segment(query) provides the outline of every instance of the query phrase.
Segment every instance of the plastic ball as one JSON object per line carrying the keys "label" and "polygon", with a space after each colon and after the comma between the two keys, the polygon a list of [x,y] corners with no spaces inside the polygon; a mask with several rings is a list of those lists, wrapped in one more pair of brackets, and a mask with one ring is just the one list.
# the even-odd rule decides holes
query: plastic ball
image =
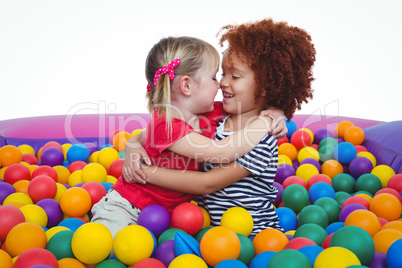
{"label": "plastic ball", "polygon": [[44,267],[48,267],[59,268],[58,262],[55,256],[49,251],[45,249],[41,248],[34,248],[26,251],[19,256],[16,260],[14,264],[14,268],[19,268],[40,267],[38,268]]}
{"label": "plastic ball", "polygon": [[98,156],[98,163],[100,164],[107,169],[109,169],[112,163],[120,158],[119,155],[118,151],[116,149],[109,147],[107,147],[100,150]]}
{"label": "plastic ball", "polygon": [[60,207],[60,204],[56,200],[48,198],[49,199],[43,199],[36,203],[36,205],[42,208],[45,212],[47,216],[48,221],[46,227],[49,228],[56,226],[62,221],[63,217],[63,213]]}
{"label": "plastic ball", "polygon": [[242,262],[238,260],[231,259],[227,259],[219,263],[214,267],[217,268],[247,268],[247,266]]}
{"label": "plastic ball", "polygon": [[319,148],[323,147],[324,146],[329,146],[335,148],[338,144],[338,143],[337,139],[336,139],[332,137],[328,137],[323,139],[322,139],[319,144]]}
{"label": "plastic ball", "polygon": [[333,137],[333,135],[331,131],[325,128],[321,128],[323,129],[318,129],[314,134],[314,143],[318,144],[320,143],[322,139],[329,137]]}
{"label": "plastic ball", "polygon": [[296,212],[298,212],[303,208],[308,205],[309,201],[309,194],[305,187],[295,184],[294,185],[290,185],[285,189],[283,190],[282,197],[282,201],[285,206],[291,209]]}
{"label": "plastic ball", "polygon": [[303,164],[298,167],[296,171],[296,176],[298,176],[302,178],[306,183],[307,184],[309,179],[313,176],[316,175],[320,174],[319,173],[318,169],[313,165],[311,164]]}
{"label": "plastic ball", "polygon": [[100,164],[96,163],[91,163],[87,165],[82,169],[82,171],[81,176],[84,183],[92,181],[95,181],[100,183],[106,181],[107,173],[106,169]]}
{"label": "plastic ball", "polygon": [[176,256],[174,248],[174,240],[167,240],[158,245],[158,246],[156,249],[154,258],[160,261],[167,267],[169,266],[169,265]]}
{"label": "plastic ball", "polygon": [[87,165],[87,163],[83,161],[75,161],[71,163],[70,163],[68,167],[68,171],[69,170],[71,174],[76,171],[81,170]]}
{"label": "plastic ball", "polygon": [[[206,232],[212,228],[214,227],[212,226],[207,226],[209,227],[205,227],[198,232],[195,236],[196,240],[199,242],[200,242],[203,236]],[[179,228],[178,230],[180,230]]]}
{"label": "plastic ball", "polygon": [[42,175],[46,175],[52,178],[56,183],[58,180],[58,175],[55,169],[54,168],[49,166],[44,165],[36,168],[32,173],[32,176],[31,174],[32,179],[36,177],[37,176]]}
{"label": "plastic ball", "polygon": [[3,204],[4,200],[11,194],[16,193],[16,190],[11,184],[7,183],[2,183],[0,179],[0,204]]}
{"label": "plastic ball", "polygon": [[121,131],[117,133],[116,133],[113,138],[112,142],[114,147],[117,151],[123,151],[125,150],[125,146],[127,142],[131,137],[131,134],[125,131]]}
{"label": "plastic ball", "polygon": [[176,232],[175,234],[174,243],[174,247],[175,255],[177,256],[185,254],[193,254],[199,256],[201,256],[200,247],[200,245],[196,239],[192,236],[185,233]]}
{"label": "plastic ball", "polygon": [[20,208],[24,215],[26,223],[27,222],[32,222],[37,224],[43,227],[46,227],[47,225],[48,220],[46,212],[40,207],[31,203]]}
{"label": "plastic ball", "polygon": [[253,244],[255,249],[256,255],[260,254],[261,252],[268,251],[273,251],[278,252],[284,249],[286,245],[289,241],[285,234],[280,231],[276,229],[265,229],[261,231],[254,237]]}
{"label": "plastic ball", "polygon": [[287,155],[279,154],[278,157],[278,167],[282,165],[283,164],[287,164],[291,166],[293,166],[293,162],[292,161]]}
{"label": "plastic ball", "polygon": [[293,167],[291,165],[287,164],[282,164],[278,166],[277,171],[275,177],[275,181],[279,182],[277,183],[282,183],[285,179],[291,176],[293,176],[295,175],[295,171]]}
{"label": "plastic ball", "polygon": [[267,267],[270,268],[294,268],[292,267],[308,268],[312,267],[310,262],[308,258],[302,253],[296,250],[292,249],[285,249],[283,250],[278,252],[272,256],[269,262]]}
{"label": "plastic ball", "polygon": [[58,260],[59,268],[73,268],[71,267],[78,268],[86,268],[86,267],[83,263],[78,260],[74,258],[63,258],[65,259]]}
{"label": "plastic ball", "polygon": [[254,246],[251,240],[247,237],[241,234],[237,234],[238,237],[241,245],[241,250],[239,256],[237,260],[241,261],[242,262],[248,267],[250,264],[255,255],[255,251]]}
{"label": "plastic ball", "polygon": [[202,257],[208,265],[215,266],[220,262],[227,259],[236,259],[239,257],[241,248],[240,240],[239,239],[235,232],[228,228],[223,226],[218,226],[212,228],[205,233],[200,243],[200,248]]}
{"label": "plastic ball", "polygon": [[122,168],[124,163],[124,159],[118,159],[114,161],[113,161],[109,168],[109,169],[108,173],[116,178],[119,178],[121,176],[122,172]]}
{"label": "plastic ball", "polygon": [[327,227],[329,223],[329,219],[328,215],[325,210],[321,207],[316,205],[310,205],[305,207],[299,212],[298,219],[299,226],[301,226],[308,223],[312,223],[317,224],[324,228],[326,228]]}
{"label": "plastic ball", "polygon": [[168,211],[163,207],[159,205],[155,204],[153,205],[149,205],[144,208],[140,213],[138,217],[138,224],[146,228],[153,233],[157,237],[161,235],[165,231],[169,228],[170,224],[170,215]]}
{"label": "plastic ball", "polygon": [[202,228],[209,227],[211,222],[210,216],[208,212],[205,208],[201,207],[200,208],[203,213],[204,218],[204,222]]}
{"label": "plastic ball", "polygon": [[113,249],[116,256],[120,261],[128,265],[131,265],[143,259],[149,258],[152,254],[155,246],[154,241],[153,235],[145,227],[138,225],[130,225],[125,227],[118,231],[114,239]]}
{"label": "plastic ball", "polygon": [[32,146],[31,146],[27,144],[22,144],[17,147],[23,155],[24,154],[29,154],[34,155],[36,154],[35,151]]}
{"label": "plastic ball", "polygon": [[355,203],[352,203],[348,204],[343,207],[342,208],[339,214],[339,221],[341,222],[345,222],[346,218],[350,215],[349,214],[356,210],[363,209],[363,210],[367,210],[367,208],[361,204]]}
{"label": "plastic ball", "polygon": [[380,193],[382,194],[375,195],[371,200],[369,209],[375,214],[379,217],[383,218],[389,221],[391,221],[396,220],[400,218],[402,209],[402,205],[400,201],[394,196],[392,194],[384,193]]}
{"label": "plastic ball", "polygon": [[341,247],[346,248],[353,252],[359,259],[362,264],[368,266],[372,261],[374,257],[375,251],[375,246],[372,237],[364,229],[354,226],[346,226],[341,228],[335,232],[331,239],[330,246],[333,247]]}
{"label": "plastic ball", "polygon": [[58,226],[65,227],[72,231],[75,231],[85,223],[81,220],[77,218],[68,218],[63,220],[58,224]]}
{"label": "plastic ball", "polygon": [[28,194],[28,187],[30,183],[30,181],[28,180],[22,180],[15,182],[12,186],[14,187],[17,192],[21,193]]}
{"label": "plastic ball", "polygon": [[170,263],[169,268],[182,268],[186,267],[201,268],[207,268],[208,266],[205,262],[204,260],[197,256],[192,254],[185,254],[177,257]]}
{"label": "plastic ball", "polygon": [[324,241],[327,237],[328,235],[324,228],[317,224],[311,223],[306,223],[299,227],[294,234],[294,238],[301,237],[305,237],[310,239],[315,242],[318,246],[322,246],[322,245]]}
{"label": "plastic ball", "polygon": [[9,232],[5,242],[6,248],[8,253],[13,257],[18,256],[30,249],[37,248],[45,248],[47,243],[47,239],[46,234],[43,228],[39,225],[35,223],[29,222],[24,222],[19,224],[18,224],[12,228]]}
{"label": "plastic ball", "polygon": [[278,146],[278,154],[282,155],[286,155],[287,156],[293,161],[296,159],[297,155],[297,150],[295,146],[293,144],[289,143],[284,143]]}
{"label": "plastic ball", "polygon": [[399,239],[402,239],[402,232],[397,230],[391,229],[383,229],[385,230],[381,230],[378,232],[373,236],[373,240],[375,245],[375,252],[379,252],[387,254],[387,252],[392,244],[393,243]]}
{"label": "plastic ball", "polygon": [[315,183],[322,182],[326,183],[332,186],[332,184],[331,179],[326,175],[322,174],[319,174],[312,176],[309,180],[306,186],[306,189],[309,190],[311,186],[315,184]]}
{"label": "plastic ball", "polygon": [[383,189],[387,187],[387,184],[390,178],[395,175],[395,171],[390,167],[386,165],[376,165],[371,172],[371,174],[373,174],[377,176],[381,181]]}
{"label": "plastic ball", "polygon": [[3,167],[10,166],[13,164],[20,163],[22,158],[22,154],[21,152],[16,146],[12,145],[7,145],[0,147],[0,162]]}
{"label": "plastic ball", "polygon": [[277,144],[278,148],[281,144],[288,143],[289,143],[289,139],[285,136],[284,138],[278,139],[277,140]]}
{"label": "plastic ball", "polygon": [[310,135],[307,131],[303,130],[298,130],[294,132],[291,137],[291,142],[295,147],[297,150],[301,150],[303,148],[312,144],[311,136]]}
{"label": "plastic ball", "polygon": [[105,187],[100,183],[96,181],[90,181],[85,183],[80,187],[86,190],[89,194],[91,198],[91,200],[92,206],[101,200],[101,198],[105,196],[107,193],[107,191]]}
{"label": "plastic ball", "polygon": [[289,208],[285,207],[280,207],[275,210],[275,211],[279,219],[279,225],[283,228],[285,232],[293,230],[296,230],[298,226],[298,220],[297,216],[295,212]]}
{"label": "plastic ball", "polygon": [[85,145],[81,144],[74,144],[68,149],[67,154],[67,160],[71,163],[75,161],[80,161],[87,162],[89,158],[90,154],[89,150]]}
{"label": "plastic ball", "polygon": [[303,247],[309,245],[316,245],[316,243],[312,240],[308,238],[302,237],[299,237],[291,239],[287,244],[286,243],[285,249],[289,249],[298,250]]}
{"label": "plastic ball", "polygon": [[57,192],[57,186],[55,181],[50,177],[46,175],[39,175],[34,178],[33,178],[28,187],[28,193],[29,195],[35,204],[36,203],[43,199],[50,198],[54,198]]}
{"label": "plastic ball", "polygon": [[4,173],[4,182],[8,183],[12,185],[18,181],[23,180],[30,180],[31,176],[31,174],[27,166],[17,163],[9,166],[7,168]]}
{"label": "plastic ball", "polygon": [[350,174],[345,173],[341,173],[336,175],[332,178],[331,184],[332,182],[332,186],[336,192],[342,191],[348,193],[354,193],[355,191],[355,185],[356,181],[355,180]]}
{"label": "plastic ball", "polygon": [[307,158],[301,161],[299,166],[301,166],[305,164],[310,164],[316,167],[319,172],[321,171],[321,165],[317,159],[311,158]]}
{"label": "plastic ball", "polygon": [[16,202],[25,205],[29,204],[33,204],[33,202],[31,198],[30,198],[28,194],[16,192],[17,193],[13,193],[6,197],[3,203],[3,206],[9,204]]}
{"label": "plastic ball", "polygon": [[62,165],[64,161],[64,155],[62,151],[62,150],[59,149],[54,147],[50,147],[42,151],[41,158],[41,163],[44,165],[53,166],[51,167],[58,165]]}
{"label": "plastic ball", "polygon": [[309,260],[312,266],[314,265],[315,261],[315,260],[320,253],[324,250],[322,247],[315,245],[308,245],[299,249],[299,252],[303,253]]}
{"label": "plastic ball", "polygon": [[368,173],[362,175],[357,179],[356,184],[356,190],[359,191],[364,191],[368,192],[373,195],[382,188],[382,185],[380,179],[376,176],[372,174]]}
{"label": "plastic ball", "polygon": [[285,188],[291,185],[296,184],[303,186],[305,188],[306,188],[306,184],[304,180],[301,178],[297,176],[289,176],[291,177],[287,177],[282,183],[282,186]]}
{"label": "plastic ball", "polygon": [[388,180],[387,187],[396,190],[397,192],[401,192],[402,190],[402,174],[395,174]]}
{"label": "plastic ball", "polygon": [[325,197],[329,197],[335,199],[335,191],[331,185],[327,183],[323,182],[317,182],[311,186],[308,192],[309,192],[309,199],[311,203],[313,203],[320,198]]}
{"label": "plastic ball", "polygon": [[10,255],[5,251],[1,249],[0,250],[0,262],[4,268],[13,268],[13,261]]}
{"label": "plastic ball", "polygon": [[377,216],[372,212],[367,210],[361,209],[359,209],[352,212],[346,217],[345,222],[345,226],[349,226],[350,225],[359,227],[363,229],[369,233],[372,238],[381,228],[381,225],[379,220]]}
{"label": "plastic ball", "polygon": [[288,134],[287,132],[286,137],[290,139],[294,132],[297,131],[297,127],[295,122],[292,120],[285,120],[286,126],[288,130]]}
{"label": "plastic ball", "polygon": [[77,170],[73,172],[72,172],[68,179],[68,185],[71,186],[75,186],[84,183],[82,179],[82,170]]}
{"label": "plastic ball", "polygon": [[297,158],[300,164],[303,160],[311,158],[314,159],[318,162],[320,158],[319,152],[316,149],[312,147],[307,146],[307,147],[302,148],[298,153]]}
{"label": "plastic ball", "polygon": [[323,250],[317,257],[314,264],[314,268],[318,268],[339,267],[348,267],[352,265],[360,265],[361,263],[358,258],[353,252],[348,249],[341,247],[330,247]]}
{"label": "plastic ball", "polygon": [[90,209],[92,205],[91,201],[91,197],[89,193],[85,189],[78,187],[73,187],[68,189],[64,192],[60,198],[60,206],[64,214],[70,217],[81,217],[87,213]]}
{"label": "plastic ball", "polygon": [[0,244],[5,241],[8,234],[13,227],[20,223],[21,223],[25,222],[25,218],[23,212],[22,214],[21,210],[15,207],[11,206],[0,206]]}
{"label": "plastic ball", "polygon": [[344,140],[347,142],[349,142],[354,145],[359,145],[363,143],[365,136],[364,132],[360,127],[356,126],[352,126],[348,128],[347,128],[344,133]]}
{"label": "plastic ball", "polygon": [[346,199],[341,206],[341,208],[342,208],[349,204],[356,203],[354,204],[359,204],[363,205],[366,209],[369,209],[369,201],[368,201],[364,198],[360,196],[354,195],[355,196],[351,196]]}
{"label": "plastic ball", "polygon": [[335,159],[342,164],[349,164],[355,157],[356,159],[357,151],[354,145],[348,142],[343,142],[341,143],[340,143],[335,147],[334,154]]}
{"label": "plastic ball", "polygon": [[387,264],[389,268],[393,268],[402,267],[402,254],[400,254],[402,251],[402,239],[399,239],[394,242],[391,245],[388,249],[386,256],[386,264]]}
{"label": "plastic ball", "polygon": [[339,138],[343,138],[344,136],[345,131],[350,127],[354,126],[355,125],[351,122],[346,120],[344,121],[339,122],[337,126],[336,127],[336,133]]}
{"label": "plastic ball", "polygon": [[38,160],[36,156],[31,154],[23,154],[22,157],[21,162],[23,162],[27,163],[31,165],[36,165],[38,162]]}
{"label": "plastic ball", "polygon": [[53,235],[49,240],[46,246],[46,249],[50,251],[57,259],[58,260],[65,258],[75,258],[75,257],[72,250],[71,244],[74,233],[73,231],[69,230],[64,230],[66,231],[61,231]]}
{"label": "plastic ball", "polygon": [[364,157],[356,157],[350,162],[349,167],[349,171],[352,176],[356,178],[358,178],[362,175],[371,172],[373,168],[373,164],[372,163],[368,158]]}
{"label": "plastic ball", "polygon": [[[133,265],[132,268],[150,268],[148,267],[157,268],[166,268],[166,266],[160,261],[156,259],[152,258],[149,258],[141,260]],[[116,264],[114,267],[118,268]],[[122,268],[124,268],[127,266],[122,266]],[[100,265],[99,268],[102,268]],[[106,266],[103,268],[107,268]],[[96,268],[98,268],[97,266]]]}
{"label": "plastic ball", "polygon": [[402,197],[400,193],[395,190],[391,188],[382,188],[381,190],[377,191],[378,192],[374,195],[377,195],[381,193],[388,193],[394,195],[402,204]]}
{"label": "plastic ball", "polygon": [[203,213],[200,208],[196,205],[190,202],[186,202],[178,205],[173,211],[171,215],[171,222],[173,228],[178,228],[183,230],[190,235],[194,235],[201,230],[204,222],[204,217]]}
{"label": "plastic ball", "polygon": [[222,216],[220,224],[222,226],[224,226],[232,230],[236,233],[248,236],[250,235],[253,229],[254,224],[253,219],[250,213],[245,209],[241,207],[232,207],[225,211]]}
{"label": "plastic ball", "polygon": [[75,257],[82,262],[88,264],[94,264],[98,263],[102,261],[107,257],[108,257],[113,247],[113,239],[112,235],[107,227],[99,223],[94,222],[90,222],[82,225],[74,232],[71,242],[72,251]]}
{"label": "plastic ball", "polygon": [[321,173],[328,175],[330,178],[334,178],[337,175],[344,172],[343,167],[341,163],[335,160],[326,160],[322,165],[321,169]]}

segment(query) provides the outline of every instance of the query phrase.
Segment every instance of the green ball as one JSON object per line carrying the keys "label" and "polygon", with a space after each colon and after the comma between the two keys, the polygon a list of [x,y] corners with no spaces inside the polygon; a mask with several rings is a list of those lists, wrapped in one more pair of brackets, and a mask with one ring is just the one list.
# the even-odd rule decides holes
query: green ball
{"label": "green ball", "polygon": [[340,191],[335,193],[335,199],[341,207],[343,203],[347,198],[351,197],[351,194],[348,193],[343,191]]}
{"label": "green ball", "polygon": [[312,268],[312,266],[308,258],[302,253],[296,250],[292,249],[285,249],[278,252],[273,255],[268,263],[268,264],[267,268]]}
{"label": "green ball", "polygon": [[241,261],[242,262],[248,267],[255,256],[255,251],[254,246],[251,240],[246,236],[242,234],[238,234],[237,232],[237,235],[240,241],[241,247],[240,254],[237,260]]}
{"label": "green ball", "polygon": [[341,173],[336,175],[332,178],[332,185],[335,191],[335,192],[342,191],[349,193],[354,193],[355,191],[355,179],[349,174],[345,173]]}
{"label": "green ball", "polygon": [[319,148],[321,148],[321,147],[326,145],[327,146],[331,146],[335,148],[338,144],[338,142],[335,138],[331,137],[327,137],[323,139],[322,139],[319,144]]}
{"label": "green ball", "polygon": [[372,238],[367,231],[359,227],[350,225],[341,228],[334,233],[331,239],[330,244],[331,247],[337,246],[346,248],[353,252],[359,259],[362,264],[367,266],[371,263],[374,258],[375,252],[375,245]]}
{"label": "green ball", "polygon": [[340,205],[335,199],[328,197],[322,197],[320,198],[314,202],[314,206],[315,205],[322,207],[327,213],[328,217],[328,224],[330,224],[339,220],[339,215],[341,210]]}
{"label": "green ball", "polygon": [[71,243],[74,232],[74,231],[69,230],[65,230],[57,233],[52,236],[48,242],[46,246],[46,249],[50,251],[57,259],[58,260],[65,258],[75,258],[75,257],[72,251]]}
{"label": "green ball", "polygon": [[334,154],[335,147],[334,147],[331,145],[324,145],[318,149],[319,157],[320,162],[322,163],[326,162],[326,161],[331,159],[335,159]]}
{"label": "green ball", "polygon": [[324,228],[328,226],[329,222],[329,218],[327,212],[321,207],[317,205],[310,205],[305,207],[301,210],[299,214],[298,219],[299,226],[301,226],[308,223],[312,223],[317,224]]}
{"label": "green ball", "polygon": [[115,259],[107,259],[97,264],[94,268],[127,268],[127,265]]}
{"label": "green ball", "polygon": [[357,179],[356,184],[356,190],[359,191],[366,191],[372,194],[373,195],[382,188],[382,183],[380,179],[375,175],[370,173],[367,173],[362,175]]}
{"label": "green ball", "polygon": [[291,209],[296,212],[300,211],[309,204],[309,194],[306,188],[300,185],[296,184],[292,184],[287,187],[283,190],[282,197],[282,201],[284,205],[285,206]]}
{"label": "green ball", "polygon": [[198,232],[195,236],[195,239],[199,242],[200,242],[203,236],[208,230],[212,228],[212,226],[207,226],[209,227],[205,227]]}
{"label": "green ball", "polygon": [[174,240],[175,234],[176,232],[185,233],[186,233],[185,231],[177,228],[171,228],[169,229],[168,229],[161,234],[158,239],[158,246],[162,244],[164,242],[170,240]]}
{"label": "green ball", "polygon": [[299,237],[305,237],[310,239],[314,241],[318,246],[322,246],[322,245],[328,234],[324,228],[317,224],[311,223],[307,223],[297,228],[297,229],[294,234],[294,238]]}

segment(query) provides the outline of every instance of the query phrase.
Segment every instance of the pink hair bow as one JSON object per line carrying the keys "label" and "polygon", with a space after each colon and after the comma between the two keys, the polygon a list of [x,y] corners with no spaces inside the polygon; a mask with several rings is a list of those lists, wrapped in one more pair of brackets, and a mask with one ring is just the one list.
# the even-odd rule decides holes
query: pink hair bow
{"label": "pink hair bow", "polygon": [[[154,79],[154,83],[153,84],[155,88],[158,80],[161,75],[166,73],[167,74],[169,75],[170,80],[174,80],[175,76],[174,70],[173,69],[178,66],[180,62],[180,58],[178,58],[169,63],[168,65],[161,68],[155,73]],[[151,91],[151,87],[148,83],[147,87],[147,91]]]}

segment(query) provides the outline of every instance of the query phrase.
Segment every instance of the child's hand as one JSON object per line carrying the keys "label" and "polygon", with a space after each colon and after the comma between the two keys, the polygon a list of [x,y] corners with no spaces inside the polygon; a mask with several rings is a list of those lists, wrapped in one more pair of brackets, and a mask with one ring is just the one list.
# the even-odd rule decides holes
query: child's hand
{"label": "child's hand", "polygon": [[130,147],[126,146],[126,151],[124,164],[122,169],[122,173],[123,177],[127,183],[137,183],[146,184],[146,177],[140,168],[142,159],[147,165],[151,165],[149,157],[145,149],[139,143],[134,146]]}
{"label": "child's hand", "polygon": [[259,116],[267,116],[271,118],[272,118],[272,123],[268,131],[269,134],[273,135],[276,139],[280,139],[285,137],[288,131],[285,120],[286,119],[284,115],[283,111],[276,108],[269,108],[269,109],[261,111]]}

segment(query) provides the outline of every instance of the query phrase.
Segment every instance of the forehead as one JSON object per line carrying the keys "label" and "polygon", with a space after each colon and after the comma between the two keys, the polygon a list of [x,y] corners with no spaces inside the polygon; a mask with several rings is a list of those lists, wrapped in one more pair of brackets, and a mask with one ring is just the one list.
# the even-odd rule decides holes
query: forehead
{"label": "forehead", "polygon": [[237,54],[233,53],[231,53],[227,50],[226,49],[223,53],[222,66],[224,66],[226,68],[231,68],[237,70],[243,70],[248,69],[248,65],[239,58]]}

